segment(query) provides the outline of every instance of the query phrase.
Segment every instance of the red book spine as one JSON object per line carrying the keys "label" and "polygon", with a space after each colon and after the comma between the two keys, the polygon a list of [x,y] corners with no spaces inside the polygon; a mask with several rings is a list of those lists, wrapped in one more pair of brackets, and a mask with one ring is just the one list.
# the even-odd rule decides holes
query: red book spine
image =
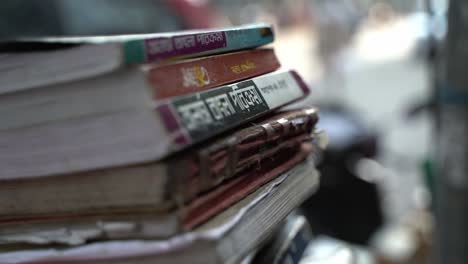
{"label": "red book spine", "polygon": [[310,143],[303,143],[300,147],[299,151],[292,150],[282,152],[274,159],[268,159],[262,163],[260,167],[249,171],[245,174],[226,183],[197,198],[188,205],[182,220],[182,225],[185,230],[190,230],[199,225],[205,222],[209,219],[245,197],[264,184],[270,181],[289,170],[302,161],[311,153],[313,148]]}
{"label": "red book spine", "polygon": [[250,78],[276,70],[280,67],[278,60],[272,49],[256,49],[245,51],[213,56],[181,62],[180,63],[157,66],[148,70],[147,77],[147,81],[153,89],[154,99],[163,99],[171,97],[189,94],[226,84]]}

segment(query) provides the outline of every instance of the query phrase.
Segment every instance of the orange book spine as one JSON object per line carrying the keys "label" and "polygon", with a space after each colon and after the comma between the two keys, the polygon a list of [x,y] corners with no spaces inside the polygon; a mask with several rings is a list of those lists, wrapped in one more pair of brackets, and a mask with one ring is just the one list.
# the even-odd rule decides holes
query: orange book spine
{"label": "orange book spine", "polygon": [[279,68],[280,64],[273,50],[274,49],[257,49],[239,52],[212,56],[180,62],[180,63],[155,66],[147,71],[147,80],[149,84],[153,89],[154,99],[158,100],[197,92],[230,83],[250,78],[273,71]]}

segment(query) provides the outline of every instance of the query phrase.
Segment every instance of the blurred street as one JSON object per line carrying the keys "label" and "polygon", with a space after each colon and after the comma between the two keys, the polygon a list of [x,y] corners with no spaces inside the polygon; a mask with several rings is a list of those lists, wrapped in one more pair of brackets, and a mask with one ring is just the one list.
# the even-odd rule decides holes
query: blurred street
{"label": "blurred street", "polygon": [[[414,208],[427,206],[429,196],[422,186],[423,172],[420,165],[431,153],[433,127],[430,113],[424,112],[410,119],[407,114],[414,105],[429,100],[431,90],[430,69],[425,57],[425,45],[420,38],[425,32],[418,32],[420,24],[415,24],[413,17],[401,17],[391,22],[375,27],[364,25],[355,33],[349,45],[334,59],[331,71],[326,72],[317,55],[317,33],[306,28],[296,28],[286,31],[280,31],[275,48],[284,68],[293,67],[311,84],[313,91],[307,102],[299,103],[310,105],[331,101],[344,105],[351,110],[368,125],[370,129],[377,132],[379,139],[379,155],[377,159],[378,163],[367,163],[360,173],[366,174],[364,177],[377,182],[383,194],[383,204],[387,219],[391,222],[398,222]],[[308,54],[310,59],[294,56],[295,53]]]}

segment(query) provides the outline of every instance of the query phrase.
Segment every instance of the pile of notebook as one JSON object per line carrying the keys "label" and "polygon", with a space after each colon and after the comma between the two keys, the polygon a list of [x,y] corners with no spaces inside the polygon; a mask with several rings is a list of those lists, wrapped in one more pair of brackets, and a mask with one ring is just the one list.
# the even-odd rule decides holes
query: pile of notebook
{"label": "pile of notebook", "polygon": [[273,41],[273,31],[268,25],[256,24],[236,28],[139,35],[16,39],[0,43],[0,263],[236,263],[262,246],[288,215],[316,190],[319,176],[314,166],[324,146],[323,136],[315,128],[318,118],[316,108],[283,108],[307,96],[310,91],[295,70],[281,69],[273,49],[260,47]]}

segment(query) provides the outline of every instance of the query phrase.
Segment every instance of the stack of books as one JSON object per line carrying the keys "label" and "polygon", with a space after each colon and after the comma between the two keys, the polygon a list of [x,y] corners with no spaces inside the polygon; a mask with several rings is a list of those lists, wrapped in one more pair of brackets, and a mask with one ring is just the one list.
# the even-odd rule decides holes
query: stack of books
{"label": "stack of books", "polygon": [[294,70],[280,70],[280,64],[271,48],[256,48],[273,41],[273,31],[269,25],[257,24],[227,29],[119,36],[15,39],[0,44],[0,248],[0,263],[237,263],[264,243],[288,215],[317,189],[319,177],[315,167],[316,161],[324,147],[322,135],[316,131],[317,110],[313,108],[287,109],[282,108],[307,96],[310,90]]}

